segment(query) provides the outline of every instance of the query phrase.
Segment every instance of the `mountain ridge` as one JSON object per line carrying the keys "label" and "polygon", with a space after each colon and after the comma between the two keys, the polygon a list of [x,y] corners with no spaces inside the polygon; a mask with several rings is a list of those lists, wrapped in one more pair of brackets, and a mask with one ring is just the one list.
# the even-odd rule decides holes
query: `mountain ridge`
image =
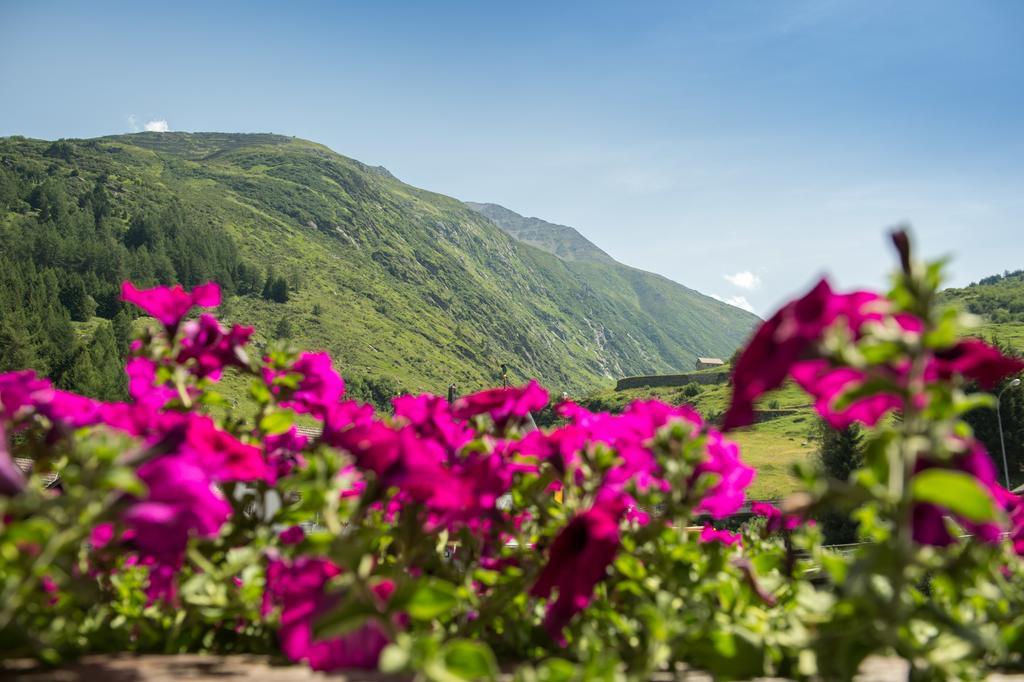
{"label": "mountain ridge", "polygon": [[519,240],[546,251],[565,260],[580,260],[590,262],[611,263],[618,261],[591,242],[573,227],[552,223],[536,217],[526,217],[498,204],[465,201],[467,206],[491,220],[507,233]]}

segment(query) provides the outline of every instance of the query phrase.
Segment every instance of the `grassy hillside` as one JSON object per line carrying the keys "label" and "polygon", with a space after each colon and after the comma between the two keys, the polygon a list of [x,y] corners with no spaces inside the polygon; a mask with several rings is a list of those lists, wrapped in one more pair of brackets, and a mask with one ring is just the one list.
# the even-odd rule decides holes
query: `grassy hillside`
{"label": "grassy hillside", "polygon": [[948,300],[958,301],[968,311],[985,317],[992,324],[1024,324],[1024,269],[986,277],[963,288],[951,288],[944,291],[943,296]]}
{"label": "grassy hillside", "polygon": [[[563,258],[567,268],[585,282],[588,289],[613,302],[620,310],[629,312],[632,321],[631,334],[642,336],[653,342],[656,354],[647,357],[648,365],[661,365],[660,373],[688,371],[693,369],[695,356],[729,357],[732,353],[719,340],[723,335],[739,344],[746,339],[755,317],[733,308],[723,310],[720,302],[659,275],[627,266],[617,262],[571,227],[549,223],[537,218],[527,218],[496,204],[467,203],[470,207],[487,217],[509,234]],[[619,364],[609,368],[618,377],[633,375],[626,366]],[[707,320],[716,318],[715,326],[708,326]],[[689,349],[701,349],[694,356]]]}
{"label": "grassy hillside", "polygon": [[[0,138],[0,245],[35,259],[46,246],[21,247],[38,227],[66,236],[64,220],[90,213],[76,228],[88,243],[92,211],[106,241],[101,248],[120,260],[108,269],[94,267],[102,252],[84,258],[67,247],[38,266],[59,274],[55,288],[98,300],[109,297],[110,285],[97,271],[139,279],[148,284],[212,272],[231,281],[222,315],[257,325],[260,344],[276,335],[293,340],[299,346],[331,350],[347,377],[374,382],[379,391],[442,390],[454,380],[464,392],[495,383],[501,363],[507,363],[514,381],[536,376],[555,391],[598,389],[619,375],[670,371],[688,367],[697,354],[728,355],[744,338],[757,318],[663,280],[624,269],[605,285],[562,259],[516,240],[457,200],[405,185],[383,170],[343,157],[318,144],[278,135],[142,133],[89,140],[40,141],[21,138]],[[244,283],[255,271],[259,280],[269,275],[288,282],[287,302],[275,302]],[[40,187],[66,195],[71,218],[49,214]],[[210,251],[195,263],[184,262],[181,251]],[[63,284],[64,273],[79,271],[82,283]],[[113,316],[115,303],[100,303],[99,315]],[[110,205],[100,216],[96,194]]]}

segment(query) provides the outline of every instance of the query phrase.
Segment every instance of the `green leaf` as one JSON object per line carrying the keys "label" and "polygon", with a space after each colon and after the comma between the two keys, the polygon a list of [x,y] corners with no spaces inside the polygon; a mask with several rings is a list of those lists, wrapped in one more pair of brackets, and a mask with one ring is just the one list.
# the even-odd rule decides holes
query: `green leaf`
{"label": "green leaf", "polygon": [[945,469],[930,469],[916,475],[911,484],[911,497],[916,501],[936,504],[965,519],[975,522],[988,522],[998,519],[998,512],[989,493],[976,478],[964,472]]}
{"label": "green leaf", "polygon": [[623,554],[615,559],[615,568],[624,576],[635,581],[641,581],[646,575],[645,567],[641,561],[635,557],[627,554]]}
{"label": "green leaf", "polygon": [[134,495],[140,496],[144,495],[146,491],[146,487],[136,476],[133,470],[127,467],[116,467],[107,472],[103,477],[102,486],[105,489],[122,491]]}
{"label": "green leaf", "polygon": [[259,379],[253,379],[250,386],[250,394],[258,404],[264,404],[269,403],[272,398],[272,395],[268,387]]}
{"label": "green leaf", "polygon": [[453,640],[444,647],[443,657],[447,671],[467,681],[484,680],[495,680],[497,675],[497,664],[494,656],[489,647],[481,642],[465,640]]}
{"label": "green leaf", "polygon": [[339,606],[323,614],[314,621],[313,628],[313,634],[315,639],[325,639],[335,637],[339,637],[354,631],[364,625],[369,618],[375,614],[375,608],[357,599],[350,598],[342,600]]}
{"label": "green leaf", "polygon": [[263,417],[260,422],[260,429],[264,434],[271,435],[278,435],[286,432],[293,426],[295,414],[289,410],[279,410],[268,414]]}
{"label": "green leaf", "polygon": [[543,661],[537,668],[537,675],[538,679],[544,682],[568,682],[576,678],[577,672],[576,666],[567,660],[559,658],[550,658]]}
{"label": "green leaf", "polygon": [[452,611],[458,603],[455,586],[443,581],[434,579],[428,579],[419,584],[405,608],[412,619],[425,621],[433,620]]}

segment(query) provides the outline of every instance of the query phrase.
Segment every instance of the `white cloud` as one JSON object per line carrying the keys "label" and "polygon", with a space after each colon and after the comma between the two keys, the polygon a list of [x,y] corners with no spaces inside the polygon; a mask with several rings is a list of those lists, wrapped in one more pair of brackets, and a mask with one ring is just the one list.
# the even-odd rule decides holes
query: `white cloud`
{"label": "white cloud", "polygon": [[725,279],[735,286],[748,291],[752,291],[760,287],[761,281],[760,277],[754,273],[749,271],[741,271],[731,275],[724,275]]}
{"label": "white cloud", "polygon": [[169,128],[168,122],[163,119],[158,120],[152,120],[144,124],[144,130],[151,132],[168,132]]}
{"label": "white cloud", "polygon": [[747,311],[753,313],[755,312],[751,303],[747,300],[745,296],[739,296],[725,297],[715,294],[711,294],[712,298]]}

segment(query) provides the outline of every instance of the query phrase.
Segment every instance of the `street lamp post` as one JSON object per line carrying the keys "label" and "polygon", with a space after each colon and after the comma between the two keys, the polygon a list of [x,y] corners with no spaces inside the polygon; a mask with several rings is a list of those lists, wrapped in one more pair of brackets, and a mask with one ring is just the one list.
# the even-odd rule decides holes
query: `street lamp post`
{"label": "street lamp post", "polygon": [[1001,447],[1005,481],[1007,490],[1010,490],[1010,483],[1003,431],[1001,420],[1001,398],[1003,393],[1009,388],[1021,385],[1021,379],[1017,378],[1012,381],[1005,387],[1001,390],[997,397],[997,404],[996,408]]}

